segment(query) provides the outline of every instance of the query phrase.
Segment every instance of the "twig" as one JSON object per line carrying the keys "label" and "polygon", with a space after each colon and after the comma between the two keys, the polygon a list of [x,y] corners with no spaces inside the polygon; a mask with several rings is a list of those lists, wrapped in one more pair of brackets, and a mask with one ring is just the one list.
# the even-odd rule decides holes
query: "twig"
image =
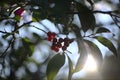
{"label": "twig", "polygon": [[39,30],[45,32],[43,33],[48,33],[46,31],[37,27],[33,25],[31,26]]}
{"label": "twig", "polygon": [[120,26],[117,22],[113,17],[111,14],[111,17],[113,20],[116,26],[120,28]]}
{"label": "twig", "polygon": [[9,34],[13,36],[11,40],[10,41],[8,46],[5,50],[0,56],[1,57],[5,57],[5,55],[6,55],[8,50],[12,45],[13,41],[14,43],[15,38],[15,34],[18,30],[19,29],[26,25],[31,23],[33,21],[29,21],[31,22],[25,23],[22,25],[18,27],[19,26],[15,24],[15,29],[10,33],[2,31],[0,31],[0,32],[5,34]]}
{"label": "twig", "polygon": [[118,11],[117,10],[111,11],[99,11],[95,10],[97,11],[91,11],[94,13],[99,13],[106,14],[117,13]]}
{"label": "twig", "polygon": [[5,50],[0,56],[1,57],[6,57],[4,56],[8,53],[6,53],[10,47],[11,47],[13,42],[14,42],[15,38],[12,38],[10,41],[8,46]]}
{"label": "twig", "polygon": [[11,34],[8,32],[0,31],[0,33],[7,34]]}

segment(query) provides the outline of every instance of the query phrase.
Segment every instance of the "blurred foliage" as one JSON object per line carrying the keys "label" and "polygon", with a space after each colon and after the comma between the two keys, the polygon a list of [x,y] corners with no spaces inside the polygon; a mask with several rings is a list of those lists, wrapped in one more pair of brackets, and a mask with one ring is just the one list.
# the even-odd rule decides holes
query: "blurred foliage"
{"label": "blurred foliage", "polygon": [[[114,36],[117,36],[111,31],[110,27],[108,28],[104,27],[104,24],[98,23],[97,24],[97,19],[94,14],[100,13],[105,15],[105,14],[109,15],[112,19],[112,22],[108,24],[117,26],[118,30],[120,28],[119,21],[120,23],[119,8],[119,3],[115,4],[112,4],[112,0],[104,0],[105,2],[116,6],[116,10],[110,11],[100,11],[94,10],[94,5],[101,0],[1,0],[0,5],[0,39],[1,37],[0,44],[0,80],[50,80],[54,80],[57,75],[57,74],[64,65],[66,62],[66,57],[68,61],[68,66],[69,70],[68,75],[68,80],[71,80],[73,74],[83,69],[84,65],[89,54],[90,54],[94,57],[98,64],[99,68],[101,68],[104,58],[103,60],[102,50],[98,48],[100,47],[93,41],[95,40],[99,42],[101,44],[109,49],[113,54],[113,56],[115,56],[119,58],[119,38],[116,39]],[[73,42],[77,43],[78,54],[79,56],[75,66],[72,62],[73,58],[72,59],[69,55],[70,53],[73,54],[72,52],[67,50],[69,47]],[[53,27],[41,22],[45,20],[47,20],[53,24],[58,32],[53,30],[52,32]],[[112,41],[103,35],[101,34],[110,34],[112,35],[112,39],[117,43],[117,48],[114,44],[113,41]],[[41,61],[34,60],[38,58],[38,56],[33,57],[35,54],[39,53],[40,57],[42,57]],[[75,15],[79,16],[78,17],[78,22],[81,24],[79,25],[73,21],[76,20]],[[73,33],[75,37],[69,38],[69,34]],[[64,38],[60,36],[61,35],[65,36]],[[36,32],[33,31],[31,30],[35,30],[36,28]],[[50,33],[56,33],[54,34],[48,34]],[[46,39],[50,38],[50,41]],[[54,52],[51,50],[55,50]],[[32,24],[37,23],[34,25]]]}

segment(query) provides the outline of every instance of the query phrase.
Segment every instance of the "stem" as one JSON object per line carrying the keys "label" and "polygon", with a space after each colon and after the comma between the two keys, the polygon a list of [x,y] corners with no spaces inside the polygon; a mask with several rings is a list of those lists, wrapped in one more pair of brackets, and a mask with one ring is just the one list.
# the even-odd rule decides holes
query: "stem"
{"label": "stem", "polygon": [[72,71],[71,73],[69,69],[69,71],[68,80],[72,80],[72,76],[73,74]]}
{"label": "stem", "polygon": [[69,69],[68,80],[72,80],[73,70],[73,65],[71,60],[69,56],[67,55],[69,54],[66,54],[68,59]]}
{"label": "stem", "polygon": [[32,27],[33,27],[44,32],[44,33],[48,33],[46,31],[37,27],[33,25]]}

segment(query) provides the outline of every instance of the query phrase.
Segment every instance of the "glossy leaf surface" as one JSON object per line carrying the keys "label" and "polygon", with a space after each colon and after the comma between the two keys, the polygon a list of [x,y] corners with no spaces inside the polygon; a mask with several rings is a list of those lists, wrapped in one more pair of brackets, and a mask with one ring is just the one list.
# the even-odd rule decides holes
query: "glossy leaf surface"
{"label": "glossy leaf surface", "polygon": [[56,54],[49,62],[47,66],[47,72],[46,70],[47,78],[49,80],[54,80],[54,79],[58,72],[60,68],[64,65],[65,61],[65,55],[64,54],[60,55],[61,54]]}
{"label": "glossy leaf surface", "polygon": [[108,48],[108,49],[112,51],[115,56],[117,56],[117,51],[115,47],[111,41],[104,37],[100,36],[95,36],[97,37],[93,37],[95,38],[102,44]]}
{"label": "glossy leaf surface", "polygon": [[95,43],[92,42],[88,40],[84,40],[88,46],[87,49],[89,53],[90,54],[94,57],[95,61],[97,61],[98,66],[100,66],[103,60],[102,54],[100,50]]}

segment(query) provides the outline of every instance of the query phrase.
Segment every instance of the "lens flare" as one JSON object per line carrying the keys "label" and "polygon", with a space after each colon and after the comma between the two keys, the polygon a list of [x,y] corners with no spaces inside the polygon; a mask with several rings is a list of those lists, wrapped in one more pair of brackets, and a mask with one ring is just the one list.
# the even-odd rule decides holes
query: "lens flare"
{"label": "lens flare", "polygon": [[95,59],[91,56],[93,55],[88,55],[88,57],[84,67],[84,70],[91,72],[96,72],[97,70],[97,65]]}

